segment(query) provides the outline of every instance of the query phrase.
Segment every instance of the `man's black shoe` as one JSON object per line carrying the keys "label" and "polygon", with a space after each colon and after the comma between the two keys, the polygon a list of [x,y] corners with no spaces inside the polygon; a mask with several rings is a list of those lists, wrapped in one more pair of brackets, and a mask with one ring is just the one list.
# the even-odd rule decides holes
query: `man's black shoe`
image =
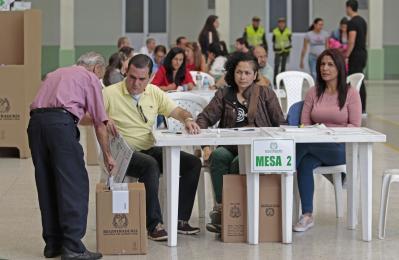
{"label": "man's black shoe", "polygon": [[84,250],[86,251],[82,253],[74,252],[64,247],[63,250],[63,252],[61,256],[61,260],[93,260],[100,259],[102,258],[102,254],[100,253],[91,252],[87,250]]}
{"label": "man's black shoe", "polygon": [[45,258],[53,258],[57,257],[61,255],[62,251],[61,247],[50,247],[46,245],[44,249],[43,255],[44,253]]}

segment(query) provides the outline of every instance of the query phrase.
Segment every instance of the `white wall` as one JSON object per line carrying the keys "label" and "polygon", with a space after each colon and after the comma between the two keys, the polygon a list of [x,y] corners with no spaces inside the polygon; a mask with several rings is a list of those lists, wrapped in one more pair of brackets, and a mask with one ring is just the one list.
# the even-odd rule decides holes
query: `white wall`
{"label": "white wall", "polygon": [[122,34],[122,0],[75,0],[75,45],[116,45],[116,41]]}
{"label": "white wall", "polygon": [[261,19],[261,23],[264,27],[265,25],[266,0],[252,0],[248,1],[238,0],[230,0],[230,44],[234,44],[236,39],[243,35],[244,29],[247,25],[252,23],[252,16],[259,16]]}
{"label": "white wall", "polygon": [[[116,39],[122,35],[122,0],[75,0],[75,40],[76,45],[115,45]],[[215,10],[208,10],[207,4],[208,0],[170,0],[169,33],[169,42],[173,43],[178,36],[185,35],[191,40],[196,40],[201,29],[208,15],[213,14]],[[265,0],[253,0],[249,1],[237,0],[230,0],[230,40],[233,44],[235,39],[241,36],[245,26],[251,22],[251,18],[255,15],[260,16],[264,25],[266,11]],[[55,0],[31,0],[33,8],[42,10],[43,18],[43,45],[59,45],[59,30],[60,26],[59,19],[60,12],[59,1]],[[318,17],[322,17],[325,21],[325,29],[329,31],[337,27],[339,21],[345,14],[345,0],[313,0],[313,18]],[[399,0],[384,0],[384,45],[399,45],[399,34],[396,33],[396,28],[399,23],[399,17],[397,11],[399,8]],[[360,10],[360,14],[368,20],[368,10]]]}
{"label": "white wall", "polygon": [[43,45],[59,45],[60,39],[60,18],[59,20],[60,12],[60,2],[52,0],[31,0],[33,9],[40,9],[42,12],[42,33],[43,37],[42,42]]}
{"label": "white wall", "polygon": [[331,31],[338,27],[339,21],[345,16],[346,16],[345,10],[345,6],[346,0],[313,0],[313,16],[311,20],[312,20],[318,17],[322,18],[324,21],[325,26],[325,30],[330,31]]}
{"label": "white wall", "polygon": [[174,45],[176,38],[180,36],[185,36],[191,41],[197,41],[200,31],[205,23],[206,18],[210,15],[214,14],[214,10],[208,10],[208,0],[169,0],[170,4],[169,31],[169,42]]}
{"label": "white wall", "polygon": [[399,7],[399,1],[397,0],[384,0],[384,39],[383,43],[386,45],[399,45],[399,33],[398,35],[399,17],[398,13]]}

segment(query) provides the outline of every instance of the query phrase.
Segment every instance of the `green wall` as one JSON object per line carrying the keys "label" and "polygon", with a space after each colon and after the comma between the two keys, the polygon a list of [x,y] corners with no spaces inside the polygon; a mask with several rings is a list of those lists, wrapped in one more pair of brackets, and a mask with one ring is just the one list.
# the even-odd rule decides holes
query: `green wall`
{"label": "green wall", "polygon": [[[47,46],[42,46],[42,76],[46,75],[47,73],[52,71],[56,69],[60,66],[60,51],[59,46],[51,45]],[[117,51],[116,46],[107,46],[75,46],[74,59],[75,60],[83,54],[90,51],[94,51],[99,53],[103,55],[107,61],[111,54]],[[61,55],[65,55],[64,51]]]}
{"label": "green wall", "polygon": [[56,69],[59,65],[59,46],[42,46],[42,77],[47,74],[47,73]]}
{"label": "green wall", "polygon": [[399,79],[399,45],[387,45],[385,46],[384,47],[384,63],[385,75],[385,79]]}
{"label": "green wall", "polygon": [[[399,45],[385,45],[384,48],[384,61],[385,79],[399,79]],[[54,45],[42,46],[42,75],[44,75],[51,71],[52,71],[59,67],[59,46]],[[75,47],[75,57],[78,58],[82,54],[89,51],[95,51],[101,53],[107,60],[111,54],[112,54],[116,51],[116,47],[107,45],[97,46],[80,45]]]}

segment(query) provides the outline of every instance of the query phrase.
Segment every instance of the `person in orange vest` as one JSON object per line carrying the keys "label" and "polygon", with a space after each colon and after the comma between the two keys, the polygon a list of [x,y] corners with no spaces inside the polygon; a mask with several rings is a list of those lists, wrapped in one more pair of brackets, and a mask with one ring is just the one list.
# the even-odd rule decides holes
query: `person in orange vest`
{"label": "person in orange vest", "polygon": [[252,24],[248,25],[245,29],[244,32],[243,37],[248,43],[251,48],[258,46],[263,44],[267,51],[268,47],[267,42],[265,36],[265,31],[264,27],[260,25],[260,19],[257,15],[252,18]]}

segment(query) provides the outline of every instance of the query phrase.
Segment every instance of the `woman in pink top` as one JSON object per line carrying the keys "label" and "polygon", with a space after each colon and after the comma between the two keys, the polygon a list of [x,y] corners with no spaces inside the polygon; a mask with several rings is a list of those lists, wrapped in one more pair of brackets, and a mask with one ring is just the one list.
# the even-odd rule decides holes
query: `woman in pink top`
{"label": "woman in pink top", "polygon": [[[346,84],[345,60],[339,50],[335,49],[329,49],[322,52],[317,61],[317,85],[309,90],[306,96],[302,112],[301,121],[303,125],[323,124],[329,127],[360,127],[361,123],[361,103],[359,94],[356,89]],[[297,144],[296,149],[296,160],[298,184],[302,207],[302,215],[299,221],[294,227],[294,231],[301,232],[305,231],[314,225],[312,213],[313,209],[313,197],[314,189],[313,170],[320,166],[329,166],[345,164],[345,144],[339,143],[311,143],[309,144]]]}
{"label": "woman in pink top", "polygon": [[186,68],[185,61],[185,54],[183,49],[176,47],[171,49],[165,58],[164,62],[160,69],[156,73],[151,83],[159,87],[165,91],[176,90],[180,86],[186,86],[187,90],[192,90],[194,86],[194,82],[189,72]]}

